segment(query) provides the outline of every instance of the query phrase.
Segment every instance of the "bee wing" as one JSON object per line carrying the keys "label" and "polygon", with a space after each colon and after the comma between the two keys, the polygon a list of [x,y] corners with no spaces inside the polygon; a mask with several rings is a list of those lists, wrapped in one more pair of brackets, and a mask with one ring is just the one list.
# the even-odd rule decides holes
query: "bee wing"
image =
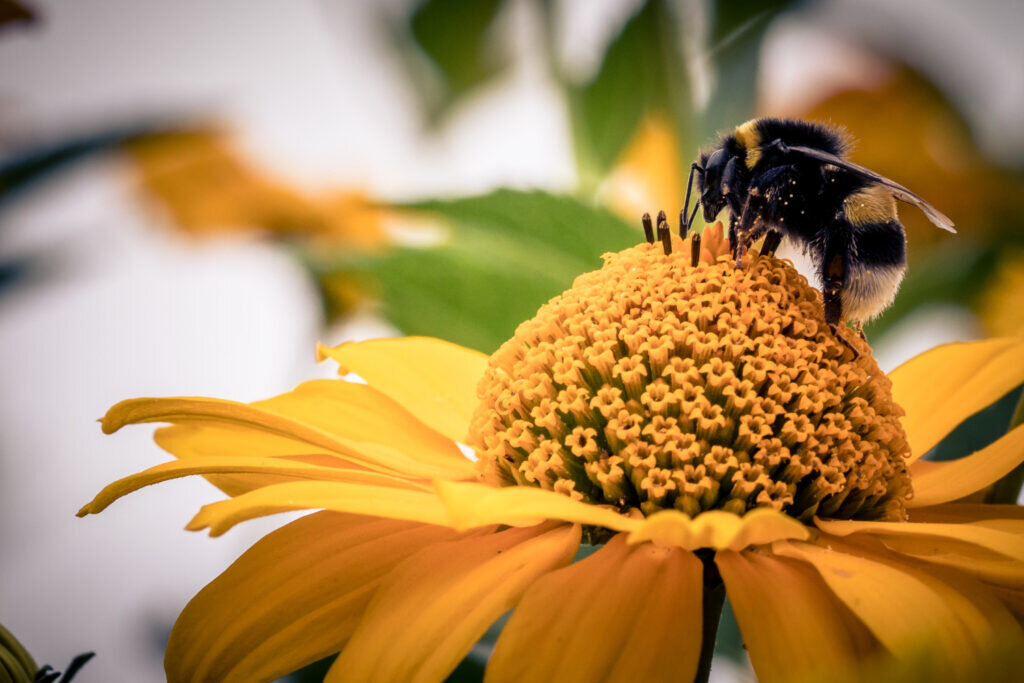
{"label": "bee wing", "polygon": [[952,233],[956,233],[953,222],[945,215],[921,197],[905,187],[869,169],[839,157],[820,150],[808,147],[787,145],[784,149],[788,152],[794,152],[844,169],[883,185],[890,190],[894,198],[900,201],[915,205],[923,212],[934,225]]}

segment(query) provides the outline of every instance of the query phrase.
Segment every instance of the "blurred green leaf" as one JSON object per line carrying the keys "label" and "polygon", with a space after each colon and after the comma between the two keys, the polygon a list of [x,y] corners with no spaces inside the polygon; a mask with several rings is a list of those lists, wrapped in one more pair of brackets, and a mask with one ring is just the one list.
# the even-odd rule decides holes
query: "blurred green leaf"
{"label": "blurred green leaf", "polygon": [[908,269],[906,277],[893,304],[882,316],[864,327],[870,339],[885,333],[891,326],[909,313],[931,303],[948,303],[970,305],[985,287],[994,271],[999,249],[998,244],[971,242],[963,239],[941,243],[916,257]]}
{"label": "blurred green leaf", "polygon": [[[646,3],[627,22],[620,33],[610,45],[594,78],[587,84],[570,88],[569,97],[578,160],[583,178],[601,176],[614,164],[648,110],[661,110],[668,113],[684,139],[692,138],[693,126],[692,95],[687,71],[683,63],[678,18],[665,2],[653,0]],[[689,149],[690,143],[684,142],[680,149]]]}
{"label": "blurred green leaf", "polygon": [[416,5],[409,19],[409,35],[416,46],[427,58],[436,70],[440,88],[432,90],[420,79],[413,79],[421,88],[430,118],[435,121],[442,116],[455,100],[498,73],[506,63],[506,57],[496,52],[489,32],[504,4],[503,0],[426,0]]}
{"label": "blurred green leaf", "polygon": [[601,267],[600,254],[634,245],[641,239],[639,231],[607,211],[574,199],[537,192],[498,191],[482,196],[442,201],[428,201],[394,207],[433,214],[451,224],[451,239],[437,248],[398,248],[377,255],[343,256],[344,260],[313,265],[322,272],[346,270],[364,273],[373,282],[384,314],[407,334],[435,335],[489,353],[512,335],[517,325],[534,315],[540,305],[569,287],[576,276]]}
{"label": "blurred green leaf", "polygon": [[714,79],[714,86],[707,104],[702,114],[702,139],[713,139],[718,131],[729,129],[753,117],[755,110],[762,43],[769,25],[779,13],[797,3],[792,0],[731,0],[712,4],[713,18],[708,52],[706,58]]}

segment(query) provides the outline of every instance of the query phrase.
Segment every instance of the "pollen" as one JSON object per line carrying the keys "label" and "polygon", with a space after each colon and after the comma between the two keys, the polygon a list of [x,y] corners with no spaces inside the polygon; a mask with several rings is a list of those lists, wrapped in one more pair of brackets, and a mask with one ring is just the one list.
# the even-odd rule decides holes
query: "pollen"
{"label": "pollen", "polygon": [[742,514],[766,506],[807,522],[815,516],[852,519],[903,519],[911,488],[906,461],[909,451],[889,382],[860,340],[851,340],[861,353],[857,358],[830,331],[823,318],[821,296],[787,261],[750,253],[736,269],[719,222],[705,230],[702,242],[676,239],[669,255],[658,242],[604,255],[604,268],[578,277],[571,288],[542,306],[492,357],[478,388],[479,404],[471,422],[469,441],[479,454],[480,478],[497,486],[539,486],[589,503],[613,506],[624,514],[647,516],[664,509],[677,509],[692,516],[714,509]]}

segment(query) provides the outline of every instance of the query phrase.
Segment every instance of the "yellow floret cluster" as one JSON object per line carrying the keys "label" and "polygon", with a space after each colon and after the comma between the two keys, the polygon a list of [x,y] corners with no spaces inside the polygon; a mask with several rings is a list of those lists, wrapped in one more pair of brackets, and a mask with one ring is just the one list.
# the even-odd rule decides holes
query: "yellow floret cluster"
{"label": "yellow floret cluster", "polygon": [[[739,513],[767,506],[808,522],[813,516],[862,519],[901,518],[911,490],[906,465],[908,448],[887,378],[878,368],[866,345],[856,341],[859,359],[830,332],[823,319],[820,294],[786,261],[750,254],[738,270],[731,261],[719,226],[706,230],[703,246],[675,239],[671,255],[658,242],[606,255],[603,269],[580,276],[569,290],[549,301],[494,354],[477,390],[481,401],[471,424],[470,444],[481,454],[481,477],[495,484],[543,487],[589,503],[613,505],[627,515],[674,508],[693,516],[713,508]],[[699,261],[693,267],[692,248],[699,249]]]}

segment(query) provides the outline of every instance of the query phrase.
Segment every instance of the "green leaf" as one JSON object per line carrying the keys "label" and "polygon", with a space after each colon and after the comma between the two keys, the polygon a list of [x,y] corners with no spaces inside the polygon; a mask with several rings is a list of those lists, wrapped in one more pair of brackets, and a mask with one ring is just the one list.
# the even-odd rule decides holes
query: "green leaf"
{"label": "green leaf", "polygon": [[421,89],[430,118],[435,120],[444,114],[454,101],[499,72],[507,62],[507,56],[494,51],[491,29],[504,4],[502,0],[426,0],[415,6],[409,20],[409,36],[436,71],[439,87],[431,90],[421,77],[412,79]]}
{"label": "green leaf", "polygon": [[[577,275],[601,267],[601,254],[637,244],[640,233],[609,212],[574,199],[537,192],[498,191],[482,196],[444,201],[428,201],[394,207],[433,214],[451,224],[451,238],[443,246],[423,249],[399,248],[355,262],[333,264],[335,269],[354,270],[367,274],[374,284],[384,314],[406,333],[438,336],[489,353],[512,335],[518,324],[534,315],[541,304],[568,288]],[[331,264],[321,264],[319,270],[330,269]]]}
{"label": "green leaf", "polygon": [[712,140],[718,131],[729,129],[753,117],[755,112],[761,49],[765,34],[772,20],[785,9],[795,4],[792,0],[732,0],[713,4],[714,13],[707,57],[714,81],[714,86],[702,115],[702,140]]}
{"label": "green leaf", "polygon": [[684,137],[693,132],[692,120],[693,114],[690,84],[682,59],[679,24],[675,15],[661,0],[653,0],[644,4],[638,12],[629,19],[616,39],[611,43],[595,76],[588,84],[570,88],[569,94],[574,133],[581,173],[585,177],[600,177],[616,162],[647,110],[660,110],[669,114]]}

